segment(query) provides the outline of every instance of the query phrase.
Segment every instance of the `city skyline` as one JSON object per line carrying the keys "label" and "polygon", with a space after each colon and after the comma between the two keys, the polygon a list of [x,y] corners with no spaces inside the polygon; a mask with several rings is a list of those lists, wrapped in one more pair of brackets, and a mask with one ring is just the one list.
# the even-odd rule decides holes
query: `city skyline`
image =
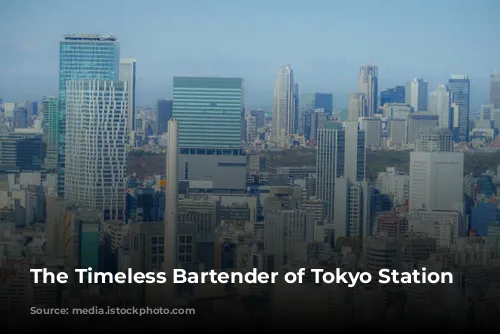
{"label": "city skyline", "polygon": [[[0,57],[0,74],[4,79],[0,85],[3,98],[7,100],[39,99],[45,95],[54,95],[57,91],[57,44],[64,33],[112,33],[120,40],[123,58],[137,58],[137,106],[153,106],[159,97],[171,98],[173,76],[206,76],[241,77],[245,79],[245,100],[248,105],[271,106],[276,69],[284,64],[291,63],[302,92],[333,92],[336,108],[347,108],[349,93],[357,90],[357,73],[361,65],[371,63],[379,68],[379,91],[398,85],[403,85],[414,77],[421,77],[429,83],[429,92],[441,84],[446,84],[451,74],[467,74],[471,80],[471,113],[476,113],[480,105],[489,101],[489,78],[495,68],[500,68],[494,55],[498,53],[490,42],[500,31],[492,16],[498,4],[492,1],[485,2],[483,6],[475,6],[463,0],[460,6],[449,6],[447,1],[434,4],[430,12],[425,1],[411,6],[394,2],[374,5],[364,2],[348,4],[329,3],[318,1],[315,6],[298,4],[292,8],[280,6],[279,2],[263,6],[245,4],[237,9],[224,1],[218,1],[205,8],[206,4],[199,4],[200,12],[211,13],[209,21],[187,10],[185,5],[174,2],[163,3],[149,2],[147,6],[131,10],[121,9],[117,18],[98,19],[109,9],[117,10],[112,1],[101,6],[99,12],[92,10],[94,3],[72,15],[63,2],[54,1],[43,6],[32,5],[28,10],[18,3],[10,3],[2,6],[7,18],[0,23],[5,29],[18,14],[29,18],[26,25],[10,32],[4,40],[5,50]],[[310,24],[297,26],[275,19],[279,10],[285,11],[291,23],[298,15],[316,14]],[[366,28],[367,24],[354,24],[370,16],[390,16],[394,24]],[[289,29],[285,45],[294,45],[293,49],[273,42],[280,32],[270,28],[281,23]],[[456,29],[461,32],[460,38],[468,47],[459,53],[454,51]],[[46,12],[65,12],[56,25],[48,21],[50,16]],[[118,20],[140,21],[148,18],[148,26],[119,24]],[[295,51],[298,41],[313,41],[317,47],[313,50],[306,46]],[[176,12],[167,20],[157,20],[153,8],[159,13]],[[90,23],[84,20],[86,10],[91,10],[96,19]],[[418,29],[410,28],[424,18],[426,23]],[[188,29],[181,23],[187,20],[194,22]],[[460,24],[467,18],[468,29],[464,30]],[[440,15],[440,20],[436,23],[430,18]],[[388,33],[395,42],[385,41]],[[401,50],[408,50],[405,56],[401,58]],[[163,45],[158,40],[169,41]],[[352,21],[354,14],[358,21]],[[393,26],[401,27],[394,31]],[[213,39],[215,33],[219,38]]]}

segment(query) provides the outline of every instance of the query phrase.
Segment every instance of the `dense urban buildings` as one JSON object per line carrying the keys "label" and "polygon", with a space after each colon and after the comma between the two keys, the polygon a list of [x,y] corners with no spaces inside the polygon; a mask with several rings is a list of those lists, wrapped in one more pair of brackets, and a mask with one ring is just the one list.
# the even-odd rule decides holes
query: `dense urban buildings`
{"label": "dense urban buildings", "polygon": [[[39,101],[7,102],[0,98],[0,310],[6,314],[34,307],[138,306],[191,306],[197,310],[241,310],[251,321],[267,323],[275,313],[295,305],[350,323],[360,320],[400,319],[431,314],[447,325],[456,319],[473,319],[483,324],[482,314],[492,314],[496,309],[498,290],[495,273],[500,257],[500,169],[498,165],[500,109],[496,104],[496,76],[489,77],[491,98],[480,106],[480,118],[469,115],[470,83],[467,76],[452,76],[447,85],[438,85],[429,95],[423,78],[379,92],[378,66],[364,64],[351,78],[359,87],[333,104],[333,93],[300,92],[291,66],[280,67],[267,106],[245,105],[245,79],[238,77],[200,76],[174,76],[171,85],[160,88],[160,96],[172,96],[136,106],[136,94],[152,87],[143,84],[134,59],[121,59],[116,37],[101,35],[70,35],[60,42],[60,96],[44,96]],[[88,268],[114,274],[121,272],[170,272],[178,267],[194,274],[211,270],[224,274],[285,272],[308,268],[302,284],[160,284],[75,283],[72,278],[68,284],[32,284],[28,269],[42,267],[55,271]],[[383,284],[375,281],[350,287],[344,284],[314,284],[309,268],[349,272],[369,271],[376,277],[381,266],[399,271],[421,270],[451,272],[455,284]],[[380,79],[392,81],[385,67]]]}

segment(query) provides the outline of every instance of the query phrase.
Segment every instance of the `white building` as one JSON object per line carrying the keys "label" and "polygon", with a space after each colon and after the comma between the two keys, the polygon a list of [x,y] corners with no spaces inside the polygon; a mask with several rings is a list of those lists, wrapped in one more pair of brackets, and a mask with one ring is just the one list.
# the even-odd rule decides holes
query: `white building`
{"label": "white building", "polygon": [[409,175],[398,171],[397,167],[387,167],[385,172],[382,172],[377,175],[376,184],[376,188],[383,194],[390,195],[395,205],[403,205],[408,201],[409,197]]}
{"label": "white building", "polygon": [[429,112],[435,113],[439,115],[439,127],[448,129],[451,128],[451,121],[452,123],[451,114],[451,95],[446,85],[439,85],[436,90],[430,93],[429,100]]}
{"label": "white building", "polygon": [[68,81],[66,96],[66,143],[65,152],[66,156],[65,181],[65,198],[92,209],[103,210],[105,219],[121,219],[124,212],[126,189],[126,156],[128,103],[127,82],[121,82],[89,80]]}
{"label": "white building", "polygon": [[428,87],[427,82],[420,78],[415,78],[407,84],[406,91],[405,102],[415,109],[415,111],[426,111],[428,106],[427,107],[428,93]]}
{"label": "white building", "polygon": [[298,122],[297,116],[298,114],[297,98],[295,93],[295,89],[293,71],[290,65],[279,67],[274,89],[274,99],[272,121],[272,137],[275,142],[284,142],[284,136],[294,133],[295,129],[294,125]]}
{"label": "white building", "polygon": [[464,199],[463,179],[464,163],[464,157],[463,153],[456,152],[410,152],[410,183],[409,206],[409,210],[456,210],[463,213]]}
{"label": "white building", "polygon": [[366,111],[367,107],[367,102],[366,98],[365,93],[357,92],[353,92],[355,93],[350,93],[349,99],[348,114],[348,121],[357,121],[361,117],[365,117],[367,113]]}
{"label": "white building", "polygon": [[382,120],[379,118],[360,118],[360,130],[363,130],[365,133],[365,147],[379,148],[381,146],[382,128]]}
{"label": "white building", "polygon": [[135,129],[135,102],[136,80],[136,59],[120,59],[119,76],[119,80],[127,82],[128,90],[128,102],[127,125],[127,129],[129,136]]}

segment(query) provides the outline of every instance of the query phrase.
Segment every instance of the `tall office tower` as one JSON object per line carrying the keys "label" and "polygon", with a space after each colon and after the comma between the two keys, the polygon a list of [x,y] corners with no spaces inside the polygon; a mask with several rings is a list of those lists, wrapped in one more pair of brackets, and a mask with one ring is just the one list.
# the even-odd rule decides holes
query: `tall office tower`
{"label": "tall office tower", "polygon": [[243,78],[199,77],[174,77],[173,82],[173,118],[179,122],[178,144],[180,149],[178,174],[179,179],[190,181],[190,186],[218,191],[244,192],[246,188],[246,157],[244,152],[241,148],[241,140],[243,128],[244,104]]}
{"label": "tall office tower", "polygon": [[394,118],[389,120],[388,125],[388,130],[389,134],[388,143],[389,147],[401,147],[405,145],[406,141],[407,123],[407,119],[398,119]]}
{"label": "tall office tower", "polygon": [[42,135],[37,133],[15,132],[9,131],[0,127],[0,173],[12,173],[41,171],[43,166],[44,152],[44,145]]}
{"label": "tall office tower", "polygon": [[410,114],[414,111],[413,108],[406,104],[402,103],[388,103],[383,106],[383,117],[388,118],[407,119],[409,114]]}
{"label": "tall office tower", "polygon": [[380,92],[380,107],[382,107],[387,103],[399,103],[404,104],[405,102],[405,94],[406,90],[405,86],[395,86],[394,88],[390,88]]}
{"label": "tall office tower", "polygon": [[427,100],[428,102],[428,85],[426,81],[421,78],[415,78],[407,84],[405,96],[405,102],[415,109],[415,111],[427,111],[428,105]]}
{"label": "tall office tower", "polygon": [[127,125],[128,102],[127,83],[102,80],[73,80],[67,82],[65,91],[66,101],[66,139],[65,152],[66,160],[65,183],[65,198],[90,208],[102,211],[105,219],[124,220],[127,169],[126,164]]}
{"label": "tall office tower", "polygon": [[492,112],[493,108],[494,110],[495,108],[494,104],[490,103],[491,104],[484,104],[481,106],[480,113],[480,119],[483,120],[491,120]]}
{"label": "tall office tower", "polygon": [[460,114],[460,109],[459,105],[455,102],[452,102],[450,107],[451,111],[452,121],[452,132],[454,141],[459,141],[459,126],[460,120],[459,122]]}
{"label": "tall office tower", "polygon": [[451,95],[446,85],[439,85],[436,90],[430,93],[429,100],[429,112],[435,113],[439,115],[439,127],[441,128],[450,129],[452,121],[451,112]]}
{"label": "tall office tower", "polygon": [[247,116],[246,121],[246,135],[245,142],[249,144],[252,144],[258,138],[257,127],[257,122],[256,117],[251,116]]}
{"label": "tall office tower", "polygon": [[357,121],[361,117],[367,117],[367,101],[365,93],[357,92],[353,92],[355,93],[350,93],[349,99],[348,114],[348,121]]}
{"label": "tall office tower", "polygon": [[264,126],[265,124],[265,111],[263,110],[251,110],[250,113],[250,115],[256,118],[256,124],[257,128],[260,128]]}
{"label": "tall office tower", "polygon": [[20,107],[20,106],[15,108],[13,118],[13,127],[16,129],[23,129],[28,128],[28,112],[26,108],[24,107]]}
{"label": "tall office tower", "polygon": [[310,115],[310,133],[309,138],[312,142],[316,142],[317,140],[317,130],[323,128],[325,123],[327,122],[328,116],[324,111],[324,109],[315,109]]}
{"label": "tall office tower", "polygon": [[135,115],[136,111],[135,108],[136,76],[136,59],[120,59],[119,70],[119,81],[123,81],[127,82],[128,90],[128,99],[129,97],[128,106],[129,110],[127,115],[128,119],[128,124],[127,128],[129,136],[135,129]]}
{"label": "tall office tower", "polygon": [[29,117],[33,116],[38,115],[38,102],[36,101],[27,101],[26,104],[26,108],[28,112],[28,117]]}
{"label": "tall office tower", "polygon": [[469,141],[469,119],[470,97],[470,81],[467,75],[452,75],[449,80],[449,85],[448,85],[451,95],[452,102],[456,103],[458,107],[458,141]]}
{"label": "tall office tower", "polygon": [[173,110],[173,101],[171,100],[161,99],[157,101],[156,112],[156,135],[162,135],[168,131],[168,123],[171,118],[172,120]]}
{"label": "tall office tower", "polygon": [[415,146],[415,151],[420,152],[453,152],[453,141],[452,134],[450,129],[436,127],[436,128],[425,129],[418,133]]}
{"label": "tall office tower", "polygon": [[239,78],[181,77],[174,77],[173,87],[173,118],[179,122],[179,148],[204,148],[237,149],[241,148],[241,133],[243,124],[244,106],[243,79]]}
{"label": "tall office tower", "polygon": [[381,146],[382,128],[382,120],[379,118],[360,118],[360,129],[365,132],[365,147],[378,148]]}
{"label": "tall office tower", "polygon": [[339,178],[335,180],[335,208],[334,215],[335,239],[342,237],[366,237],[370,236],[370,219],[371,215],[370,208],[370,198],[371,190],[367,182],[353,182],[347,178]]}
{"label": "tall office tower", "polygon": [[56,173],[57,169],[58,150],[57,149],[58,145],[59,123],[59,97],[44,97],[42,102],[43,108],[43,112],[44,124],[43,126],[44,138],[46,145],[46,155],[45,168],[48,173]]}
{"label": "tall office tower", "polygon": [[298,83],[294,83],[293,90],[293,95],[294,103],[293,101],[294,110],[292,115],[293,119],[291,120],[289,128],[290,128],[290,133],[295,134],[297,134],[299,130],[300,118],[299,107],[300,103],[299,92],[299,85]]}
{"label": "tall office tower", "polygon": [[373,65],[365,65],[360,67],[359,82],[359,92],[364,93],[367,101],[367,108],[365,116],[369,117],[373,117],[377,110],[378,106],[378,67]]}
{"label": "tall office tower", "polygon": [[293,71],[290,65],[279,67],[274,89],[274,99],[272,121],[272,136],[274,141],[281,142],[286,135],[294,133],[293,125],[297,116],[297,107],[295,106],[294,83]]}
{"label": "tall office tower", "polygon": [[[167,187],[166,202],[164,240],[165,240],[164,255],[164,270],[168,275],[172,275],[173,269],[177,268],[177,235],[178,233],[177,228],[178,212],[177,214],[178,200],[178,174],[177,170],[178,166],[178,150],[179,124],[174,118],[168,122],[168,138],[166,162]],[[167,298],[173,298],[175,295],[175,286],[171,280],[167,281]]]}
{"label": "tall office tower", "polygon": [[327,122],[324,127],[318,130],[317,168],[317,197],[325,202],[327,207],[327,217],[330,222],[334,219],[334,193],[335,179],[342,177],[346,177],[353,182],[359,182],[364,180],[365,176],[365,135],[364,131],[358,131],[358,122],[346,122],[343,129],[340,123],[331,122]]}
{"label": "tall office tower", "polygon": [[464,157],[463,153],[448,152],[410,152],[410,181],[409,210],[416,210],[420,209],[431,210],[455,210],[462,211],[464,203],[463,175],[464,167]]}
{"label": "tall office tower", "polygon": [[417,113],[413,113],[409,115],[407,123],[407,144],[411,145],[415,145],[417,138],[419,133],[427,129],[433,129],[439,125],[439,117],[437,114],[426,112],[419,112]]}
{"label": "tall office tower", "polygon": [[492,74],[490,78],[490,103],[494,105],[496,109],[497,108],[500,108],[500,74]]}
{"label": "tall office tower", "polygon": [[358,122],[344,122],[345,142],[345,153],[344,162],[345,164],[343,176],[350,179],[353,182],[360,182],[365,181],[366,163],[365,134],[364,130],[359,130]]}
{"label": "tall office tower", "polygon": [[324,109],[324,112],[329,115],[332,115],[333,109],[333,94],[329,93],[315,93],[314,96],[314,108],[316,109],[320,108]]}
{"label": "tall office tower", "polygon": [[59,132],[58,155],[58,195],[63,196],[64,194],[65,157],[66,113],[66,83],[70,80],[119,80],[119,45],[115,36],[103,35],[86,35],[69,35],[64,37],[60,44],[59,85]]}

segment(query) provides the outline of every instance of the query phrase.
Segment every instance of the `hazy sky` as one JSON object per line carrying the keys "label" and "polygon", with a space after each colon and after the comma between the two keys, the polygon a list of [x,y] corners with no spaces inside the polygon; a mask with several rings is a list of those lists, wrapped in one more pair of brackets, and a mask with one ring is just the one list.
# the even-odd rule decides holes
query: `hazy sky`
{"label": "hazy sky", "polygon": [[500,72],[500,23],[498,19],[500,0],[421,0],[417,1],[401,0],[265,0],[135,0],[88,0],[84,1],[28,0],[0,0],[0,30],[1,34],[0,61],[0,96],[7,100],[38,99],[41,95],[57,95],[58,83],[59,41],[64,33],[113,33],[119,38],[122,57],[137,58],[137,105],[153,105],[157,97],[171,97],[172,76],[237,76],[245,79],[246,101],[249,105],[271,105],[275,75],[278,66],[292,64],[301,92],[333,92],[337,107],[346,107],[349,92],[356,91],[359,65],[370,62],[379,66],[379,90],[405,82],[417,76],[428,80],[430,92],[440,83],[446,83],[450,74],[469,74],[471,81],[471,103],[472,111],[489,98],[489,76],[495,68]]}

